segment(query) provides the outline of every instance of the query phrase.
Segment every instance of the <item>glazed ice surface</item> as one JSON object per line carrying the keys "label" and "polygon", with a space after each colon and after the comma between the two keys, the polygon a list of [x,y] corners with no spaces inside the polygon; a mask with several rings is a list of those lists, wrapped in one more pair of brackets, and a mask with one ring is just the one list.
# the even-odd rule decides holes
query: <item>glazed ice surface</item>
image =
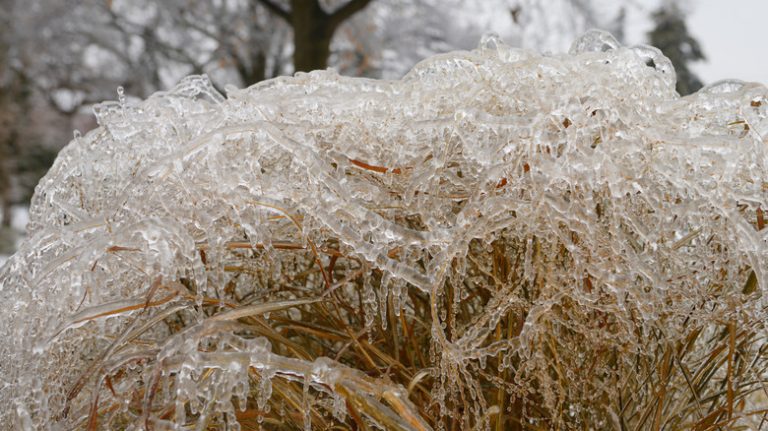
{"label": "glazed ice surface", "polygon": [[[672,64],[652,47],[622,47],[609,35],[593,30],[575,42],[569,54],[545,56],[508,47],[489,35],[477,50],[440,55],[423,61],[401,80],[385,81],[343,77],[329,70],[279,78],[221,96],[204,77],[194,76],[140,103],[108,102],[96,107],[100,128],[70,142],[34,193],[27,240],[0,272],[3,312],[0,318],[0,423],[31,427],[112,426],[161,429],[224,423],[237,430],[239,411],[254,410],[261,416],[301,414],[305,428],[312,428],[311,408],[325,409],[343,423],[352,404],[364,421],[389,429],[429,429],[458,414],[468,426],[486,427],[499,412],[497,392],[507,393],[502,410],[536,399],[537,409],[522,409],[525,421],[559,427],[591,417],[596,427],[617,425],[621,386],[643,379],[636,361],[672,345],[690,346],[686,366],[703,362],[711,351],[697,349],[689,328],[716,335],[729,325],[760,325],[764,318],[767,248],[763,212],[768,206],[767,168],[768,92],[762,85],[724,81],[685,98],[676,95]],[[414,330],[431,332],[428,366],[413,375],[436,402],[430,419],[410,402],[407,384],[354,369],[354,361],[329,359],[350,346],[331,343],[322,355],[305,358],[253,329],[255,325],[280,328],[279,316],[301,322],[315,306],[337,307],[338,319],[353,327],[362,343],[374,326],[392,325],[392,316],[427,316]],[[274,381],[289,379],[305,387],[297,406],[272,403]]]}

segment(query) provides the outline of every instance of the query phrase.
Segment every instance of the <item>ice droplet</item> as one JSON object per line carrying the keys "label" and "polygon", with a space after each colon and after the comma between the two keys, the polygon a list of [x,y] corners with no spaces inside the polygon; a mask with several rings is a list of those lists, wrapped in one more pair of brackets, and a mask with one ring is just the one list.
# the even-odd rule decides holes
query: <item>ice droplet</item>
{"label": "ice droplet", "polygon": [[126,102],[125,92],[123,87],[118,85],[117,89],[118,101],[121,107],[124,107]]}
{"label": "ice droplet", "polygon": [[482,35],[479,45],[480,48],[485,49],[492,50],[496,50],[503,45],[502,40],[498,33],[492,32],[487,32]]}
{"label": "ice droplet", "polygon": [[569,51],[570,55],[575,55],[587,52],[605,52],[618,49],[621,45],[612,34],[601,30],[591,29],[578,38],[573,42]]}

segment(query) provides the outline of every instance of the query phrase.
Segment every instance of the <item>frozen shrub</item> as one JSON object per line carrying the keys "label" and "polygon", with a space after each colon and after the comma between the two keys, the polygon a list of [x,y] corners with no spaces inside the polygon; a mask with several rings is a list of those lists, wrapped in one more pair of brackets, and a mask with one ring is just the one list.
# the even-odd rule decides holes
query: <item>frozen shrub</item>
{"label": "frozen shrub", "polygon": [[768,89],[736,81],[721,82],[683,99],[675,93],[675,74],[668,60],[651,47],[622,47],[608,34],[591,31],[575,42],[569,54],[548,56],[510,48],[489,35],[477,50],[428,58],[398,82],[347,78],[327,70],[272,80],[221,96],[204,77],[189,77],[176,88],[140,103],[108,102],[95,109],[101,127],[67,146],[34,193],[28,239],[0,272],[4,309],[0,322],[0,423],[22,428],[203,429],[365,429],[666,429],[756,426],[764,411],[766,289],[768,262],[764,209],[768,208]]}

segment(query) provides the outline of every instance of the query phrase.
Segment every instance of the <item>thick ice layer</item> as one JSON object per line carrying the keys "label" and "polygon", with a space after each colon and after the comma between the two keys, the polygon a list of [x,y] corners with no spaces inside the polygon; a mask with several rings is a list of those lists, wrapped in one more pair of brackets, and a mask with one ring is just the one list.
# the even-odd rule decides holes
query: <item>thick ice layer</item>
{"label": "thick ice layer", "polygon": [[[591,417],[595,428],[615,426],[622,411],[616,397],[624,383],[644,380],[635,362],[669,346],[691,345],[686,361],[704,360],[710,351],[696,348],[691,328],[717,334],[724,326],[761,328],[768,285],[765,211],[768,207],[768,90],[760,85],[732,81],[717,83],[689,97],[678,98],[672,64],[651,47],[622,47],[605,33],[590,32],[576,42],[568,55],[545,56],[511,48],[488,36],[477,50],[427,58],[399,82],[348,78],[327,70],[275,79],[221,96],[204,77],[189,77],[168,93],[159,93],[139,104],[103,103],[95,110],[101,127],[67,145],[34,193],[27,240],[0,272],[3,312],[0,319],[0,423],[25,427],[146,426],[163,429],[183,424],[236,423],[252,399],[261,415],[275,415],[273,383],[286,380],[305,385],[302,406],[306,428],[313,426],[309,407],[326,405],[338,421],[351,421],[345,406],[358,406],[365,420],[389,428],[424,429],[460,415],[469,424],[487,425],[506,409],[532,422],[563,429]],[[290,348],[273,353],[270,340],[251,325],[278,325],[268,315],[299,316],[318,304],[362,300],[366,326],[397,324],[387,317],[388,305],[406,318],[418,312],[408,291],[428,299],[432,339],[430,379],[412,373],[437,401],[437,421],[421,416],[398,383],[371,377],[329,358],[303,357]],[[354,324],[353,311],[341,307],[338,319]],[[331,344],[323,356],[334,357],[345,346]],[[763,345],[759,343],[739,355],[747,359]],[[508,393],[499,409],[496,387]]]}

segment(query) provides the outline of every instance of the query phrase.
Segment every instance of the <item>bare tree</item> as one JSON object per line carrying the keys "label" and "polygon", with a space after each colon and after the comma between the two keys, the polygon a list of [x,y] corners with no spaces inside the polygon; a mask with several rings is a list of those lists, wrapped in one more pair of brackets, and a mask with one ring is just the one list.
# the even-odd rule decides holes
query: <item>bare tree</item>
{"label": "bare tree", "polygon": [[397,79],[405,74],[418,62],[433,55],[459,49],[471,49],[475,47],[485,29],[460,23],[457,18],[462,6],[468,7],[467,0],[378,0],[342,28],[334,41],[331,62],[342,74],[390,79]]}
{"label": "bare tree", "polygon": [[41,30],[26,19],[30,17],[28,4],[21,0],[0,0],[0,24],[4,30],[0,35],[0,213],[3,228],[11,226],[11,207],[28,201],[37,182],[47,170],[69,131],[64,132],[67,122],[53,113],[46,102],[41,99],[41,93],[35,91],[35,70],[31,59],[42,59],[40,45],[33,41],[30,35]]}
{"label": "bare tree", "polygon": [[143,97],[171,86],[185,75],[207,73],[219,88],[227,85],[246,86],[283,74],[326,67],[334,34],[341,24],[368,5],[372,0],[351,0],[337,5],[317,0],[291,0],[289,5],[273,0],[63,0],[28,0],[24,9],[14,18],[39,31],[29,32],[22,38],[35,54],[24,67],[39,92],[59,111],[72,115],[85,106],[114,97],[115,87],[122,86],[128,94]]}
{"label": "bare tree", "polygon": [[87,0],[62,2],[51,0],[29,0],[32,6],[26,8],[25,22],[36,22],[41,31],[29,35],[28,40],[38,45],[37,55],[26,69],[35,76],[35,84],[57,109],[72,114],[82,106],[114,97],[115,88],[122,85],[131,96],[146,97],[156,91],[170,87],[187,74],[208,73],[216,85],[222,87],[227,84],[245,86],[291,71],[287,59],[290,27],[271,14],[255,0],[206,1],[201,0]]}
{"label": "bare tree", "polygon": [[[9,32],[2,32],[0,36],[0,217],[2,221],[1,227],[9,227],[11,222],[11,205],[13,158],[14,159],[17,130],[17,122],[19,118],[19,109],[25,105],[20,99],[22,95],[18,94],[19,80],[11,66],[11,49],[12,41]],[[0,0],[0,24],[5,28],[11,28],[11,14],[14,4],[13,0]]]}

